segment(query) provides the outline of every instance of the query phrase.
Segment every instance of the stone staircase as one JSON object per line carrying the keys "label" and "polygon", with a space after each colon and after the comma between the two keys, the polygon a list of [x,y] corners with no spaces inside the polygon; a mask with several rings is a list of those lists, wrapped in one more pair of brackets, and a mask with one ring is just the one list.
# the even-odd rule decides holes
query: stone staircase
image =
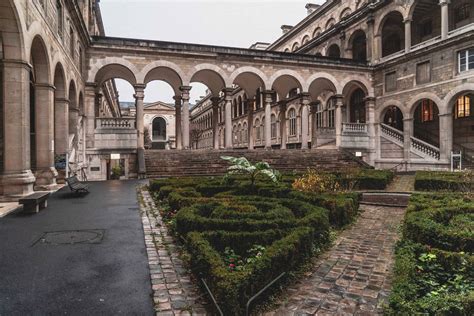
{"label": "stone staircase", "polygon": [[223,175],[230,164],[219,157],[223,156],[245,157],[252,162],[262,161],[266,161],[274,168],[284,173],[292,172],[301,173],[305,172],[309,168],[315,168],[319,170],[340,170],[344,168],[349,168],[367,166],[366,164],[360,161],[351,154],[346,152],[333,149],[315,149],[311,150],[255,150],[251,151],[245,150],[224,151],[208,150],[177,151],[173,150],[148,150],[145,152],[146,174],[147,178],[181,177],[186,176],[202,176]]}

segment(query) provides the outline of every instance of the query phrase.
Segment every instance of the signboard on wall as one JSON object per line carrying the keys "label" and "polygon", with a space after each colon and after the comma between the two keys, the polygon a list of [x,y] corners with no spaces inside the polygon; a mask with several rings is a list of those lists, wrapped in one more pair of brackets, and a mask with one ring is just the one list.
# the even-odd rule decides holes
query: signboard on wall
{"label": "signboard on wall", "polygon": [[121,158],[120,154],[111,154],[110,157],[111,160],[120,160]]}

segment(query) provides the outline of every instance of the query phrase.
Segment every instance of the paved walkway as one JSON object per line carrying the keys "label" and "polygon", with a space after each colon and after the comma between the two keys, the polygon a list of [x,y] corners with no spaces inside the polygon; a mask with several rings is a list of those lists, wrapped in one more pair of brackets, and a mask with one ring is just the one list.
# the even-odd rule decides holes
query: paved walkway
{"label": "paved walkway", "polygon": [[414,192],[415,184],[415,175],[405,174],[401,175],[395,175],[394,179],[393,180],[388,186],[386,190],[388,192]]}
{"label": "paved walkway", "polygon": [[[0,220],[0,315],[153,315],[152,292],[143,232],[138,208],[136,190],[137,181],[112,181],[91,184],[91,193],[83,198],[71,197],[67,189],[63,189],[49,198],[49,207],[36,215],[24,216],[12,214]],[[46,233],[70,230],[69,234]]]}
{"label": "paved walkway", "polygon": [[142,211],[142,219],[144,230],[153,290],[153,300],[155,304],[155,309],[158,316],[173,315],[207,315],[204,305],[208,304],[196,283],[191,281],[191,273],[185,267],[184,263],[179,257],[179,250],[164,223],[157,207],[147,190],[141,191],[142,201],[141,205]]}
{"label": "paved walkway", "polygon": [[381,313],[381,307],[388,297],[391,286],[391,278],[390,274],[393,263],[393,251],[395,243],[398,237],[397,228],[403,219],[404,209],[373,206],[363,206],[363,211],[355,224],[340,235],[332,249],[316,260],[314,268],[304,279],[287,290],[286,300],[277,310],[265,315],[373,315]]}

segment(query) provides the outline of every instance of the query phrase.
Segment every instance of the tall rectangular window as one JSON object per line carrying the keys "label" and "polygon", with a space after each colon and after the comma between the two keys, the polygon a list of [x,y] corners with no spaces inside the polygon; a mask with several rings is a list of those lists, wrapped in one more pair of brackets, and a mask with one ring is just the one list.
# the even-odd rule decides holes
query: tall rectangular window
{"label": "tall rectangular window", "polygon": [[277,126],[276,117],[273,113],[271,116],[271,138],[276,138],[277,136]]}
{"label": "tall rectangular window", "polygon": [[464,95],[466,96],[460,96],[457,101],[456,106],[455,113],[455,117],[458,118],[469,117],[470,115],[471,100],[469,95]]}
{"label": "tall rectangular window", "polygon": [[430,62],[428,61],[416,65],[416,80],[417,84],[423,84],[431,82],[431,71]]}
{"label": "tall rectangular window", "polygon": [[71,57],[74,61],[75,57],[75,53],[74,32],[72,27],[70,27],[70,45],[70,51]]}
{"label": "tall rectangular window", "polygon": [[390,72],[385,75],[385,91],[387,92],[391,92],[396,90],[397,88],[397,79],[396,72]]}
{"label": "tall rectangular window", "polygon": [[463,72],[474,69],[474,48],[470,48],[470,49],[463,50],[459,52],[458,51],[458,56],[459,72]]}
{"label": "tall rectangular window", "polygon": [[421,122],[428,122],[433,121],[434,117],[434,110],[433,101],[426,99],[422,101],[421,106]]}
{"label": "tall rectangular window", "polygon": [[317,105],[316,114],[316,127],[319,128],[323,127],[323,113],[322,105],[320,104]]}

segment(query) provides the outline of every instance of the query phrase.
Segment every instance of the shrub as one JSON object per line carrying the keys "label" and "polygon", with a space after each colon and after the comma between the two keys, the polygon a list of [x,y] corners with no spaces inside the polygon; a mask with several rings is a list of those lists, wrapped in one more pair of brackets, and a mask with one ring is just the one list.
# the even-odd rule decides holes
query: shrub
{"label": "shrub", "polygon": [[426,171],[420,171],[416,173],[415,184],[415,190],[420,191],[442,191],[467,192],[471,191],[472,181],[472,172],[448,172],[432,171],[434,172]]}

